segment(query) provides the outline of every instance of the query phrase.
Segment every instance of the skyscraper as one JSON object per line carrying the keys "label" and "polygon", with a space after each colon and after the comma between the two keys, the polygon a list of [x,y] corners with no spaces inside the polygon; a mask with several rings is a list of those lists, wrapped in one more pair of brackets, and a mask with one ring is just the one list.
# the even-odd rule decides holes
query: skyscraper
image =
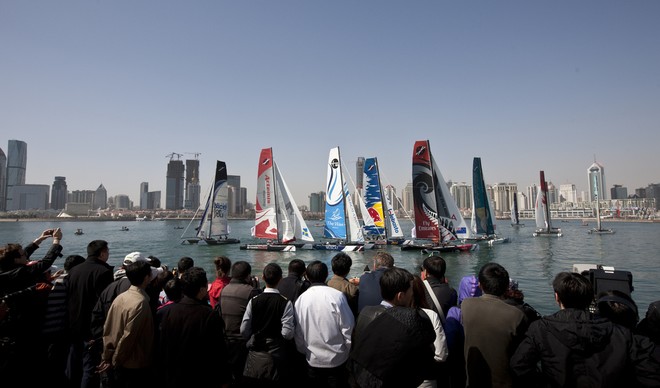
{"label": "skyscraper", "polygon": [[589,197],[589,201],[595,201],[597,197],[599,200],[603,200],[608,199],[607,196],[604,167],[600,164],[595,161],[588,169],[588,177]]}
{"label": "skyscraper", "polygon": [[96,190],[94,193],[94,197],[92,205],[92,209],[103,209],[107,208],[108,199],[107,196],[107,191],[103,184],[100,184],[100,185]]}
{"label": "skyscraper", "polygon": [[149,186],[148,182],[142,182],[140,185],[140,191],[139,206],[141,210],[145,210],[148,209],[148,196],[149,192],[148,190]]}
{"label": "skyscraper", "polygon": [[9,205],[12,200],[12,190],[14,186],[19,186],[25,184],[27,157],[27,145],[25,142],[18,140],[8,140],[7,170],[7,176],[5,197],[7,209],[14,208]]}
{"label": "skyscraper", "polygon": [[363,176],[364,176],[364,172],[365,158],[363,157],[359,157],[357,158],[356,167],[356,192],[358,192],[361,196],[364,183]]}
{"label": "skyscraper", "polygon": [[167,167],[166,196],[166,210],[179,210],[183,208],[184,200],[184,171],[185,169],[183,161],[171,159]]}
{"label": "skyscraper", "polygon": [[64,209],[67,201],[67,197],[68,193],[67,187],[66,178],[61,176],[56,176],[51,189],[51,203],[50,208],[56,210],[60,210]]}
{"label": "skyscraper", "polygon": [[185,208],[195,210],[199,208],[201,191],[199,179],[199,159],[189,159],[185,161]]}
{"label": "skyscraper", "polygon": [[4,152],[0,147],[0,211],[6,211],[6,173],[7,159]]}

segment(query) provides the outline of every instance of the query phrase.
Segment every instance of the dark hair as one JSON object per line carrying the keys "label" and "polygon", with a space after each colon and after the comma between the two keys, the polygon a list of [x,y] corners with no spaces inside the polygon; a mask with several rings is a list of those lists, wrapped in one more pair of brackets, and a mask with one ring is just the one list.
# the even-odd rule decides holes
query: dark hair
{"label": "dark hair", "polygon": [[423,281],[420,276],[416,275],[412,275],[414,276],[413,283],[413,307],[420,308],[424,308],[428,309],[430,308],[427,301],[426,297],[425,288]]}
{"label": "dark hair", "polygon": [[108,242],[104,240],[92,240],[87,246],[87,255],[90,256],[96,257],[100,256],[101,253],[108,250]]}
{"label": "dark hair", "polygon": [[208,286],[208,282],[207,275],[204,269],[199,267],[191,267],[181,275],[180,282],[183,294],[193,299],[197,299],[197,295],[202,288],[206,288]]}
{"label": "dark hair", "polygon": [[182,289],[180,279],[175,277],[166,282],[163,289],[168,299],[174,302],[178,302],[182,296]]}
{"label": "dark hair", "polygon": [[332,258],[331,263],[333,273],[339,276],[344,277],[349,274],[352,265],[352,261],[351,257],[347,254],[343,252],[339,252]]}
{"label": "dark hair", "polygon": [[615,323],[626,327],[632,330],[635,329],[639,320],[639,314],[637,305],[631,297],[624,292],[617,290],[608,290],[600,293],[597,298],[597,304],[599,315],[606,318]]}
{"label": "dark hair", "polygon": [[152,256],[151,255],[147,257],[150,261],[149,261],[151,266],[157,268],[161,267],[161,261],[158,257]]}
{"label": "dark hair", "polygon": [[231,270],[231,274],[232,278],[234,278],[247,281],[251,273],[251,265],[245,261],[237,261],[232,265]]}
{"label": "dark hair", "polygon": [[587,278],[583,275],[571,272],[560,272],[555,277],[552,284],[555,292],[564,308],[573,308],[585,310],[587,309],[593,300],[593,289],[591,284]]}
{"label": "dark hair", "polygon": [[126,266],[126,276],[131,284],[131,285],[136,286],[140,286],[143,282],[146,276],[151,276],[151,270],[152,268],[149,262],[143,261],[137,261]]}
{"label": "dark hair", "polygon": [[382,276],[379,281],[382,300],[390,301],[394,299],[397,293],[401,292],[405,292],[411,287],[411,283],[413,280],[413,275],[408,271],[402,268],[392,267],[384,271]]}
{"label": "dark hair", "polygon": [[299,259],[294,259],[289,262],[288,269],[289,274],[294,274],[298,276],[302,276],[305,272],[305,264],[303,260]]}
{"label": "dark hair", "polygon": [[268,287],[275,287],[279,282],[282,278],[283,272],[281,268],[278,264],[274,263],[269,263],[264,267],[263,272],[263,279]]}
{"label": "dark hair", "polygon": [[392,268],[394,265],[394,259],[392,255],[387,252],[383,251],[380,251],[375,254],[373,259],[375,264],[375,269],[383,267],[386,268]]}
{"label": "dark hair", "polygon": [[74,267],[79,264],[80,264],[85,261],[85,258],[79,255],[69,255],[65,260],[63,266],[64,270],[68,272],[69,271]]}
{"label": "dark hair", "polygon": [[153,285],[156,289],[160,290],[164,288],[165,284],[170,280],[174,278],[175,278],[175,276],[173,272],[168,270],[161,270],[163,271],[159,271],[157,276],[155,280],[153,280]]}
{"label": "dark hair", "polygon": [[484,294],[494,295],[500,297],[505,294],[509,287],[509,275],[506,269],[501,265],[493,261],[482,266],[479,272],[478,277],[480,286]]}
{"label": "dark hair", "polygon": [[177,264],[177,267],[179,276],[189,269],[193,267],[194,265],[194,260],[190,257],[181,257]]}
{"label": "dark hair", "polygon": [[444,278],[446,270],[446,261],[442,257],[434,255],[426,258],[422,264],[422,268],[427,271],[427,275],[431,275],[431,277],[435,278],[440,280],[440,279]]}
{"label": "dark hair", "polygon": [[218,273],[220,270],[224,275],[228,275],[230,271],[231,267],[231,262],[229,258],[225,256],[219,256],[215,257],[213,262],[215,267],[216,272],[216,276],[219,276]]}
{"label": "dark hair", "polygon": [[312,283],[325,283],[328,276],[328,268],[326,264],[318,260],[314,260],[308,265],[306,269],[306,273],[308,280]]}
{"label": "dark hair", "polygon": [[7,271],[16,268],[15,259],[21,257],[20,249],[23,247],[19,244],[13,244],[9,243],[11,244],[7,244],[2,248],[0,248],[0,267],[3,271]]}

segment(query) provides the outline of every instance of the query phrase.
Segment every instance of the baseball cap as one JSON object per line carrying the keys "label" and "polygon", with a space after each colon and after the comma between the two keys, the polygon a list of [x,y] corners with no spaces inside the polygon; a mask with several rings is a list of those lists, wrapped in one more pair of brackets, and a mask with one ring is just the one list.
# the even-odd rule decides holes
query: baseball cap
{"label": "baseball cap", "polygon": [[123,265],[126,266],[132,264],[136,262],[141,261],[149,262],[150,260],[140,252],[132,252],[125,256],[125,260],[124,258]]}

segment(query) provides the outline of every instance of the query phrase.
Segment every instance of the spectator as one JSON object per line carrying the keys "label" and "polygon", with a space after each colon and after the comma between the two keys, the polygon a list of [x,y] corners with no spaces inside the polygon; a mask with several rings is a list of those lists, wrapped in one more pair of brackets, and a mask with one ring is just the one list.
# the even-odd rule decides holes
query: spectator
{"label": "spectator", "polygon": [[491,262],[482,266],[478,275],[479,285],[483,293],[481,297],[463,299],[461,310],[465,335],[465,343],[464,347],[468,387],[510,387],[513,382],[512,376],[509,366],[509,361],[527,327],[524,313],[519,309],[506,303],[503,298],[509,287],[509,274],[500,264]]}
{"label": "spectator", "polygon": [[446,266],[446,262],[441,256],[435,255],[431,255],[423,261],[422,268],[421,277],[425,284],[425,292],[427,303],[439,316],[444,324],[445,318],[450,308],[457,305],[457,294],[455,289],[449,286],[448,282],[445,276]]}
{"label": "spectator", "polygon": [[637,344],[630,331],[623,326],[615,324],[606,318],[592,318],[588,310],[593,298],[593,289],[588,279],[578,273],[562,272],[554,276],[553,285],[555,298],[560,310],[531,324],[524,339],[511,359],[511,368],[522,386],[568,386],[575,387],[592,386],[596,387],[657,386],[660,381],[660,364],[651,356],[652,348],[642,350]]}
{"label": "spectator", "polygon": [[67,375],[73,385],[83,388],[99,387],[100,382],[96,368],[100,363],[101,359],[102,339],[93,335],[91,326],[92,318],[92,311],[102,292],[113,280],[113,267],[107,264],[109,257],[109,247],[106,240],[93,240],[87,246],[87,258],[84,262],[72,268],[65,281],[67,288],[68,302],[67,306],[69,322],[72,338],[72,342],[67,369]]}
{"label": "spectator", "polygon": [[212,307],[214,307],[218,302],[220,298],[220,294],[222,290],[230,281],[229,272],[230,274],[231,263],[230,259],[225,256],[216,256],[213,262],[215,267],[215,280],[211,284],[209,290],[209,300]]}
{"label": "spectator", "polygon": [[350,272],[352,264],[352,260],[350,256],[343,252],[338,252],[332,259],[331,264],[333,272],[333,276],[328,280],[327,285],[340,291],[345,295],[355,317],[357,317],[357,309],[359,289],[358,286],[352,283],[346,278]]}
{"label": "spectator", "polygon": [[394,267],[394,258],[388,253],[384,251],[378,251],[373,258],[373,264],[374,270],[363,274],[360,278],[359,283],[358,306],[358,313],[360,313],[365,306],[377,306],[382,300],[380,289],[379,281],[386,269]]}
{"label": "spectator", "polygon": [[292,259],[288,266],[288,275],[280,281],[277,287],[281,294],[295,304],[296,301],[300,294],[301,294],[310,287],[310,282],[304,278],[305,272],[305,263],[299,259]]}
{"label": "spectator", "polygon": [[294,311],[296,321],[295,340],[298,351],[305,354],[307,365],[307,376],[311,385],[318,387],[344,387],[347,383],[347,378],[345,364],[348,359],[351,346],[351,336],[355,321],[346,298],[343,293],[325,284],[328,276],[328,270],[327,265],[317,260],[310,263],[307,268],[306,273],[312,286],[296,300]]}

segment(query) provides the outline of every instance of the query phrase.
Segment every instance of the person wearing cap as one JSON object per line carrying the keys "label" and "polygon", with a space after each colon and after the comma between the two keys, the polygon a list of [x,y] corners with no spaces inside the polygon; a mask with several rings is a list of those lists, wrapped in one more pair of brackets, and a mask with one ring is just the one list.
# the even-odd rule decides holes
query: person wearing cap
{"label": "person wearing cap", "polygon": [[555,313],[537,320],[531,324],[523,340],[511,358],[510,367],[521,386],[618,387],[657,387],[660,382],[660,363],[650,355],[654,347],[642,348],[629,329],[603,317],[593,317],[588,310],[594,298],[593,288],[588,279],[581,274],[570,272],[559,272],[553,281],[554,298],[560,309]]}
{"label": "person wearing cap", "polygon": [[[16,381],[13,377],[30,386],[38,384],[42,376],[35,375],[31,370],[31,365],[25,360],[33,360],[41,363],[45,358],[47,354],[38,351],[41,338],[41,330],[43,323],[46,299],[51,286],[45,283],[46,279],[44,272],[49,269],[57,258],[62,256],[61,252],[63,248],[60,244],[62,237],[62,231],[58,228],[45,230],[35,240],[24,248],[20,244],[12,243],[0,247],[0,297],[7,310],[7,318],[0,327],[0,336],[13,339],[15,353],[6,360],[0,358],[0,371],[6,381]],[[38,249],[41,242],[52,237],[52,244],[45,256],[41,259],[28,265],[30,255]]]}
{"label": "person wearing cap", "polygon": [[117,296],[109,309],[103,332],[103,347],[102,360],[98,367],[98,372],[103,373],[112,368],[114,372],[114,383],[121,387],[137,386],[149,386],[151,381],[155,330],[152,312],[149,303],[149,297],[145,290],[152,280],[152,268],[149,262],[145,260],[136,260],[126,266],[126,277],[130,283],[129,289]]}
{"label": "person wearing cap", "polygon": [[72,338],[72,344],[67,367],[67,376],[74,386],[89,387],[99,385],[99,374],[95,371],[100,361],[100,353],[102,346],[101,338],[93,335],[92,330],[92,311],[102,292],[113,280],[113,267],[107,264],[110,253],[108,242],[104,240],[94,240],[87,244],[87,257],[84,262],[72,268],[66,279],[68,302],[67,306],[69,327]]}

